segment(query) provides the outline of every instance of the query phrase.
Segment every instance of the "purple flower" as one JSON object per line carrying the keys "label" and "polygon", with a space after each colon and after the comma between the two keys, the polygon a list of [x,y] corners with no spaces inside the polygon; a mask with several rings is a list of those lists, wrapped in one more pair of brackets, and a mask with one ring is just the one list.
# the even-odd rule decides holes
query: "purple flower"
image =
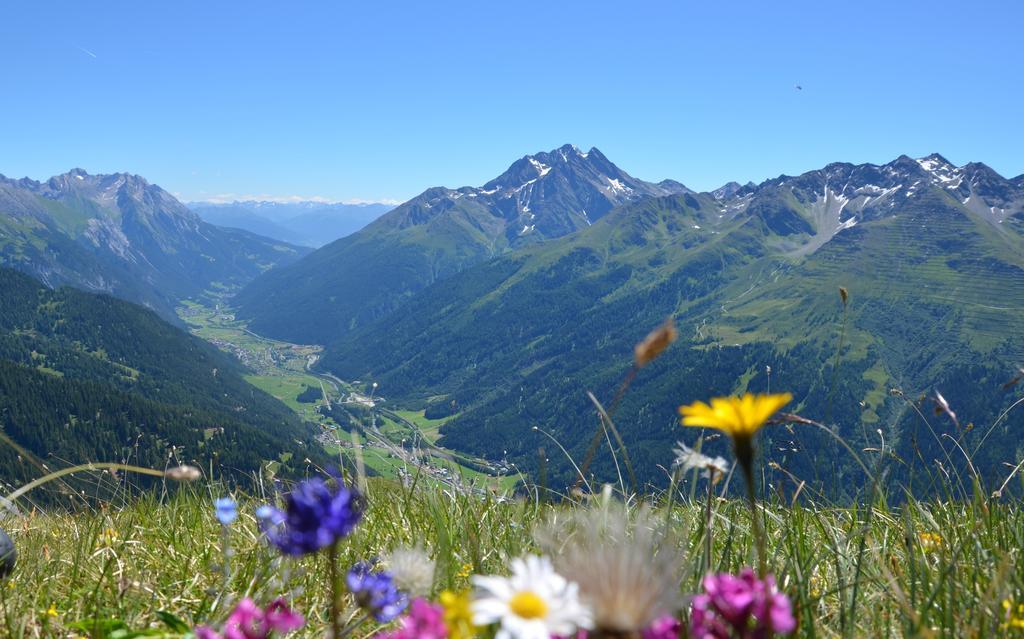
{"label": "purple flower", "polygon": [[336,484],[333,488],[319,477],[300,482],[285,498],[285,512],[269,506],[260,507],[257,512],[261,527],[268,539],[284,553],[291,555],[302,555],[315,552],[350,534],[360,519],[362,514],[356,494],[342,484],[340,478],[335,478]]}
{"label": "purple flower", "polygon": [[229,497],[223,497],[215,500],[214,502],[216,519],[223,525],[226,526],[234,522],[237,518],[238,514],[236,501]]}
{"label": "purple flower", "polygon": [[641,633],[642,639],[678,639],[682,625],[680,621],[674,617],[669,615],[664,615],[656,619],[646,628]]}
{"label": "purple flower", "polygon": [[691,634],[697,639],[727,639],[732,636],[744,639],[761,639],[775,634],[787,635],[795,630],[796,624],[789,599],[777,590],[774,578],[770,574],[762,580],[757,578],[752,569],[744,568],[738,576],[729,574],[707,575],[703,581],[704,592],[693,598],[691,606]]}
{"label": "purple flower", "polygon": [[358,606],[372,615],[379,622],[386,623],[397,617],[405,608],[407,604],[407,598],[403,593],[399,592],[393,581],[392,575],[385,571],[374,572],[371,565],[366,562],[359,562],[347,573],[346,582],[349,591],[354,597]]}
{"label": "purple flower", "polygon": [[445,639],[448,635],[448,629],[444,622],[444,610],[441,606],[429,602],[421,598],[412,600],[408,614],[400,619],[400,628],[393,631],[378,634],[376,639]]}

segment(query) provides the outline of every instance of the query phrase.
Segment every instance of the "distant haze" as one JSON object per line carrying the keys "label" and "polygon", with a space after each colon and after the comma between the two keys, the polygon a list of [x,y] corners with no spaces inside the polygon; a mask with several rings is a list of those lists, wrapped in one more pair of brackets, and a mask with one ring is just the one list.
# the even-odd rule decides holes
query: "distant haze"
{"label": "distant haze", "polygon": [[356,232],[383,214],[395,207],[391,204],[373,203],[362,204],[326,203],[314,201],[290,202],[286,203],[266,201],[237,201],[230,203],[193,202],[187,205],[207,222],[215,225],[246,230],[266,237],[299,245],[317,248],[323,245]]}

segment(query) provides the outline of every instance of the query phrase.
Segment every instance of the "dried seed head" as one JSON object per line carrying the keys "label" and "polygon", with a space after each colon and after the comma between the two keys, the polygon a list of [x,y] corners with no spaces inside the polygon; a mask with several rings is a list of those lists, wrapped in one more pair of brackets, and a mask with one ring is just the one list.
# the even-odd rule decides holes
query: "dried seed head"
{"label": "dried seed head", "polygon": [[848,302],[848,290],[844,287],[839,287],[839,292],[843,305],[846,306]]}
{"label": "dried seed head", "polygon": [[677,338],[677,331],[671,316],[660,326],[645,337],[635,348],[635,364],[637,368],[641,368],[655,359]]}
{"label": "dried seed head", "polygon": [[189,482],[200,479],[202,473],[198,467],[187,465],[181,465],[167,470],[164,474],[168,478],[176,481]]}

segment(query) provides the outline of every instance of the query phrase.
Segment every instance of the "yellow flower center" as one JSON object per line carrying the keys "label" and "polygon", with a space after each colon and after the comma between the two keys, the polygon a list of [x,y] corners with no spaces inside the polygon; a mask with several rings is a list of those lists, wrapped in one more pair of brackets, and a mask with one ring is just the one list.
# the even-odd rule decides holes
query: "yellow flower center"
{"label": "yellow flower center", "polygon": [[545,601],[539,596],[533,592],[526,591],[515,594],[510,601],[509,606],[511,611],[516,615],[525,619],[531,619],[542,618],[546,616],[548,611],[548,607]]}

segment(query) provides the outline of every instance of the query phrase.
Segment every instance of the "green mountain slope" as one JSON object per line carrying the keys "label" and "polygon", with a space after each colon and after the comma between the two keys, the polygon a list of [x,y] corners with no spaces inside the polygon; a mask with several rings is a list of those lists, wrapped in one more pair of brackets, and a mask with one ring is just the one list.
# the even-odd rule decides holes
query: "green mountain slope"
{"label": "green mountain slope", "polygon": [[392,210],[361,231],[322,248],[293,265],[267,272],[234,298],[240,317],[251,320],[252,329],[285,340],[324,343],[397,310],[414,293],[465,269],[513,249],[565,235],[589,226],[617,205],[652,196],[689,191],[679,183],[669,182],[654,184],[630,177],[594,148],[587,153],[568,145],[552,151],[521,158],[499,177],[478,188],[433,188]]}
{"label": "green mountain slope", "polygon": [[[164,468],[172,453],[178,459],[242,480],[270,460],[301,469],[314,434],[287,407],[243,380],[244,369],[236,360],[161,320],[152,311],[109,297],[67,288],[51,290],[24,274],[0,267],[0,426],[7,435],[49,464],[128,460],[152,467]],[[0,453],[0,469],[6,482],[17,483],[37,472],[6,447]]]}
{"label": "green mountain slope", "polygon": [[199,296],[212,287],[238,287],[275,265],[287,263],[309,251],[235,229],[223,229],[204,222],[171,195],[140,177],[126,174],[90,175],[78,169],[42,183],[27,179],[13,180],[0,176],[0,263],[33,275],[50,286],[70,285],[90,291],[103,292],[148,306],[170,321],[177,321],[173,311],[178,300]]}
{"label": "green mountain slope", "polygon": [[[596,423],[585,390],[610,398],[629,367],[632,345],[667,315],[676,318],[682,338],[669,354],[641,373],[616,414],[642,481],[663,482],[673,439],[696,436],[676,426],[675,406],[714,394],[771,388],[793,390],[799,410],[835,424],[855,447],[878,446],[878,428],[903,462],[895,471],[908,484],[940,460],[949,469],[954,439],[973,443],[1011,399],[999,390],[1015,363],[1024,360],[1024,235],[1016,217],[1024,208],[1024,191],[981,165],[952,167],[937,155],[917,161],[904,157],[884,166],[836,164],[795,178],[786,176],[720,196],[689,194],[647,200],[617,208],[594,225],[565,239],[526,248],[467,270],[414,295],[398,312],[333,343],[322,364],[344,378],[375,379],[384,393],[407,403],[447,394],[464,410],[442,428],[444,445],[537,468],[537,448],[546,445],[556,488],[572,481],[571,468],[531,426],[550,431],[580,459]],[[820,431],[779,429],[767,450],[775,462],[802,479],[858,480],[854,464]],[[939,419],[920,420],[908,400],[939,389],[978,430],[966,433]],[[1016,460],[1015,414],[995,431],[975,460],[990,476],[1002,472],[1001,463]],[[616,475],[607,453],[596,467],[605,480]],[[845,329],[839,286],[851,293]],[[840,339],[843,345],[837,371],[832,369]],[[933,405],[926,401],[918,405],[927,416]]]}

